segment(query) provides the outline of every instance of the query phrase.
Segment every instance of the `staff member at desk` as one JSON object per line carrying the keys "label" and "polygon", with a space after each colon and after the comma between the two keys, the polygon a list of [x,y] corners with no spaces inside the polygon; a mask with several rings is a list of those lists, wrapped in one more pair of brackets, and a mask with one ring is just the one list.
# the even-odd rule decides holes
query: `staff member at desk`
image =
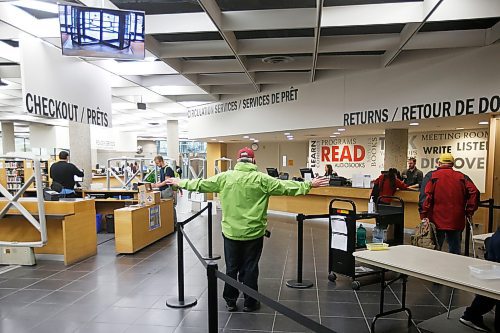
{"label": "staff member at desk", "polygon": [[326,164],[325,167],[325,177],[336,177],[339,175],[335,172],[333,172],[333,169],[331,164]]}
{"label": "staff member at desk", "polygon": [[413,156],[408,159],[408,169],[404,171],[403,171],[402,175],[403,181],[406,185],[411,186],[417,185],[420,187],[422,183],[423,177],[423,172],[420,170],[416,168],[416,160]]}
{"label": "staff member at desk", "polygon": [[74,188],[76,183],[74,179],[75,176],[80,177],[84,177],[84,172],[76,167],[75,165],[69,162],[69,153],[66,151],[61,151],[59,154],[59,161],[53,164],[50,169],[50,176],[53,181],[51,188],[56,191],[63,195],[67,198],[75,198],[76,196]]}

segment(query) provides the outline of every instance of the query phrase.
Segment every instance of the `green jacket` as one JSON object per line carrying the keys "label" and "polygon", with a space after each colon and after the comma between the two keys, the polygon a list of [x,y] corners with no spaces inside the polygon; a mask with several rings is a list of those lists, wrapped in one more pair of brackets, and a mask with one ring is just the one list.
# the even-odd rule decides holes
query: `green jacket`
{"label": "green jacket", "polygon": [[234,240],[250,240],[264,236],[267,226],[267,213],[269,197],[281,195],[295,196],[307,194],[311,188],[311,183],[276,179],[256,170],[257,166],[253,164],[238,162],[233,170],[220,173],[207,179],[181,180],[179,186],[188,190],[206,193],[220,193],[220,199],[222,207],[222,231],[225,237]]}

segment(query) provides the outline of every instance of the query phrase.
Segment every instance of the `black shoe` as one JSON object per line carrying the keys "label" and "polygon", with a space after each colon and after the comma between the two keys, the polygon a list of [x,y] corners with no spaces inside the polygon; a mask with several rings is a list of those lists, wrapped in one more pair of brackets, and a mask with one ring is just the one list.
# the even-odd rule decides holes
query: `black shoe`
{"label": "black shoe", "polygon": [[482,318],[477,319],[473,319],[467,318],[464,316],[462,316],[459,320],[461,323],[465,325],[478,331],[484,332],[488,332],[490,331],[489,329],[484,323]]}
{"label": "black shoe", "polygon": [[260,302],[256,302],[251,305],[245,305],[243,309],[244,312],[253,312],[259,309],[260,309]]}
{"label": "black shoe", "polygon": [[236,301],[226,301],[226,308],[228,312],[233,312],[237,311],[237,308]]}

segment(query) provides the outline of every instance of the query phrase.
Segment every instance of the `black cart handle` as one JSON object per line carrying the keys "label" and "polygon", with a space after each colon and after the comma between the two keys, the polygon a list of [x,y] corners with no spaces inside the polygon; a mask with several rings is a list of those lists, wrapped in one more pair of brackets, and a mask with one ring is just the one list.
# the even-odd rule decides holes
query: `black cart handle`
{"label": "black cart handle", "polygon": [[336,202],[343,202],[351,204],[354,214],[356,214],[356,207],[355,202],[349,199],[343,199],[335,198],[331,200],[329,206],[330,212],[333,208],[333,203]]}

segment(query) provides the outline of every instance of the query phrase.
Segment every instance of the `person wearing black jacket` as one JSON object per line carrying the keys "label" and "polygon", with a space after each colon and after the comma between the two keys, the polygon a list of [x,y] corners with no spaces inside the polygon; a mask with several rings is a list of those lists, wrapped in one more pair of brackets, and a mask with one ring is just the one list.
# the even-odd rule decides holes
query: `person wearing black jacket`
{"label": "person wearing black jacket", "polygon": [[[499,307],[500,301],[487,297],[479,295],[476,295],[471,305],[467,307],[462,317],[459,319],[461,323],[476,330],[484,332],[490,332],[489,328],[483,323],[483,316],[495,307],[495,319],[494,324],[496,332],[500,332],[500,309]],[[486,248],[485,259],[491,261],[500,262],[500,229],[498,229],[491,238],[487,238],[485,242]]]}
{"label": "person wearing black jacket", "polygon": [[75,176],[80,177],[84,177],[84,172],[76,167],[75,165],[69,162],[69,153],[66,151],[61,151],[59,154],[59,161],[53,164],[50,169],[50,176],[53,180],[51,188],[61,194],[67,198],[72,198],[76,197],[74,188],[76,183],[74,179]]}

